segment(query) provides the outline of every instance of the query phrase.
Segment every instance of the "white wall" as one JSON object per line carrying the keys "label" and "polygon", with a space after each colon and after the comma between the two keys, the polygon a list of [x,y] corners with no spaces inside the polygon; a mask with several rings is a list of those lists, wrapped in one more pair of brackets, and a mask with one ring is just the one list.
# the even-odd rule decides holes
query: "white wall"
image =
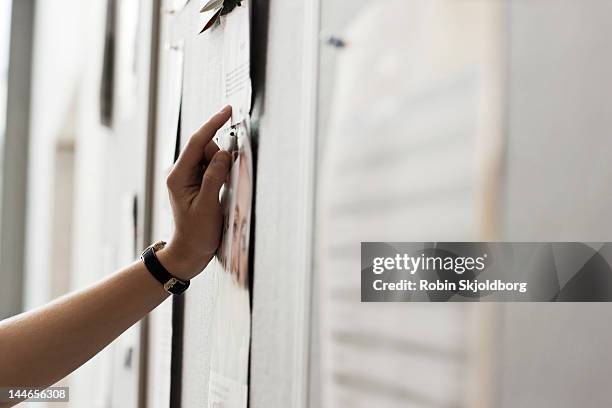
{"label": "white wall", "polygon": [[[73,220],[73,235],[72,258],[65,263],[72,264],[71,270],[65,271],[69,285],[64,291],[80,288],[102,276],[101,223],[105,154],[108,131],[98,124],[98,101],[106,3],[102,0],[84,2],[77,0],[38,0],[36,6],[32,93],[31,131],[27,220],[25,308],[30,309],[49,301],[52,295],[52,281],[58,278],[51,275],[53,239],[63,239],[62,235],[53,237],[53,194],[56,140],[61,136],[65,137],[66,124],[72,122],[75,140],[74,187],[75,195]],[[95,359],[69,377],[66,383],[71,387],[71,406],[100,406],[96,393],[100,380],[97,367],[99,363]]]}
{"label": "white wall", "polygon": [[84,3],[77,0],[41,0],[36,3],[35,30],[33,53],[31,128],[27,214],[25,308],[29,309],[49,300],[49,283],[51,236],[51,218],[52,210],[50,204],[52,200],[54,143],[65,122],[73,98],[78,91],[78,84],[84,62],[83,55],[86,44],[87,34],[83,29]]}
{"label": "white wall", "polygon": [[0,128],[0,205],[0,256],[2,260],[0,268],[0,278],[3,284],[0,290],[0,318],[11,316],[22,311],[23,273],[23,257],[25,234],[25,212],[28,142],[30,93],[30,73],[33,35],[31,31],[34,13],[33,1],[12,2],[4,0],[2,4],[5,28],[3,34],[1,63],[0,106],[1,111]]}
{"label": "white wall", "polygon": [[[510,7],[508,137],[503,239],[513,241],[610,241],[612,237],[612,219],[610,215],[610,198],[612,194],[612,173],[610,169],[612,146],[612,101],[610,97],[612,64],[610,48],[612,2],[604,0],[557,0],[553,1],[514,1]],[[503,330],[499,364],[500,407],[599,407],[612,405],[608,382],[612,374],[612,359],[609,349],[612,339],[609,322],[612,318],[612,310],[608,304],[507,304],[501,318]]]}
{"label": "white wall", "polygon": [[10,30],[11,8],[11,2],[7,0],[0,1],[0,21],[2,24],[2,31],[0,31],[0,75],[3,79],[0,79],[0,142],[1,144],[4,138],[5,126],[6,99],[7,85],[6,81],[8,76],[8,66],[9,50]]}

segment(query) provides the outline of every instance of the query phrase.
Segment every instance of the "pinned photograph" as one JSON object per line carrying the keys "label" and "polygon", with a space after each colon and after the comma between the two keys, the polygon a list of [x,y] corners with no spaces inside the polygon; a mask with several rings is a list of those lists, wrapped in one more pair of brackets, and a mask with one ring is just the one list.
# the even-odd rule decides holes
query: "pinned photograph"
{"label": "pinned photograph", "polygon": [[249,255],[251,214],[254,180],[252,151],[249,139],[248,123],[243,122],[226,130],[218,139],[219,148],[232,152],[232,166],[221,195],[223,214],[223,234],[217,256],[222,267],[213,269],[216,291],[211,331],[215,333],[211,345],[209,392],[209,407],[246,407],[248,403],[248,376],[251,324],[249,276]]}
{"label": "pinned photograph", "polygon": [[222,194],[222,201],[224,216],[222,241],[218,253],[218,258],[225,271],[230,272],[240,287],[246,289],[248,285],[248,264],[252,198],[253,192],[253,165],[252,154],[246,126],[242,123],[227,136],[234,160],[231,171]]}

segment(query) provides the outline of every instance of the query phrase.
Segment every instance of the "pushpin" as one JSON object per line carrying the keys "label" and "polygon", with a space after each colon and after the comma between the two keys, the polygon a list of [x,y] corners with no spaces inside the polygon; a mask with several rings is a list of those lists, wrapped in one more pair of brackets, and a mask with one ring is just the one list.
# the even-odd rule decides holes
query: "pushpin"
{"label": "pushpin", "polygon": [[335,48],[343,48],[346,46],[346,42],[341,38],[333,35],[329,35],[324,38],[324,42],[328,45],[329,45]]}

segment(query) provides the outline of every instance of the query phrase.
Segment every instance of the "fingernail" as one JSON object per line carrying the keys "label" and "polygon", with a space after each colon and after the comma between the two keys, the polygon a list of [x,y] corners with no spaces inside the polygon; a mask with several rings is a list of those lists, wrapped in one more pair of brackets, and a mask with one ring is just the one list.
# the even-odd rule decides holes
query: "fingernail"
{"label": "fingernail", "polygon": [[231,105],[229,105],[225,106],[225,107],[221,109],[220,113],[226,113],[230,111],[231,111],[232,108]]}

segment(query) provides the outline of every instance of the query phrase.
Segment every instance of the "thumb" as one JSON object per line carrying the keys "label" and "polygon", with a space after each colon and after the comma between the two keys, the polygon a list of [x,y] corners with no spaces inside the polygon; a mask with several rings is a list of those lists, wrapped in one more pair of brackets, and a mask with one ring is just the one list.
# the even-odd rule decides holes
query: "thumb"
{"label": "thumb", "polygon": [[203,177],[200,192],[201,201],[203,202],[205,206],[219,205],[219,192],[226,179],[230,169],[231,161],[231,156],[229,152],[221,150],[214,155],[212,160],[206,169]]}

